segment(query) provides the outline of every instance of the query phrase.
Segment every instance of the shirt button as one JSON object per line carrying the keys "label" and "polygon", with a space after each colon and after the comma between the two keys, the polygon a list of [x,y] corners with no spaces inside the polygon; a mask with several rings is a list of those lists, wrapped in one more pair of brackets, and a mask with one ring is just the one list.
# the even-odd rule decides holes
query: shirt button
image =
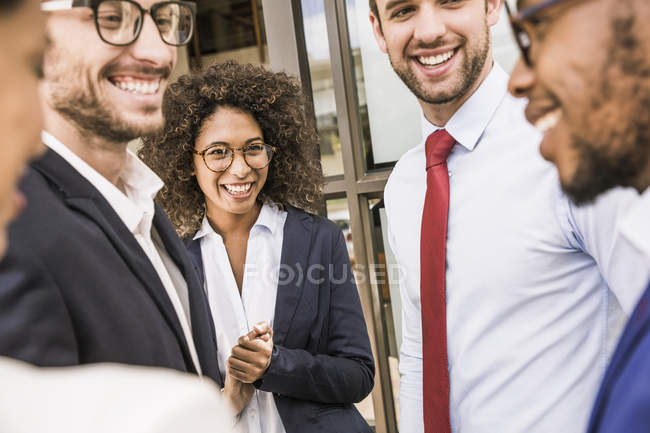
{"label": "shirt button", "polygon": [[256,413],[256,410],[254,409],[250,409],[250,411],[249,412],[251,417],[255,417]]}

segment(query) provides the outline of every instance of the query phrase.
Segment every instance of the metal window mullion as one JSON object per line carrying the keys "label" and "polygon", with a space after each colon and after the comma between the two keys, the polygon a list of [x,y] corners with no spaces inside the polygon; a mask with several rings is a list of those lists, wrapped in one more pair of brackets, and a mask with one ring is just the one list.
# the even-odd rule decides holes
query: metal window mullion
{"label": "metal window mullion", "polygon": [[[345,0],[325,0],[324,4],[339,130],[344,168],[344,180],[350,214],[350,222],[355,258],[358,264],[362,265],[359,290],[370,331],[375,353],[378,380],[372,394],[375,412],[376,432],[381,433],[397,433],[387,353],[385,342],[384,328],[381,324],[381,308],[376,308],[377,298],[370,285],[369,258],[372,254],[372,249],[368,250],[367,246],[372,244],[367,225],[369,216],[367,198],[360,195],[359,181],[364,177],[364,169],[362,147],[362,138],[359,120],[353,67],[348,34]],[[384,187],[378,184],[374,186]]]}
{"label": "metal window mullion", "polygon": [[398,430],[389,361],[389,353],[388,338],[383,320],[383,303],[380,297],[380,292],[374,270],[375,261],[372,228],[372,223],[369,210],[369,198],[365,195],[359,195],[356,200],[359,205],[359,209],[364,211],[357,216],[360,220],[363,231],[356,238],[352,230],[356,255],[356,244],[363,242],[363,249],[369,253],[363,262],[367,264],[364,277],[369,287],[371,312],[375,326],[375,342],[377,355],[375,360],[377,375],[379,375],[382,386],[382,416],[385,423],[383,432],[392,433],[397,433]]}

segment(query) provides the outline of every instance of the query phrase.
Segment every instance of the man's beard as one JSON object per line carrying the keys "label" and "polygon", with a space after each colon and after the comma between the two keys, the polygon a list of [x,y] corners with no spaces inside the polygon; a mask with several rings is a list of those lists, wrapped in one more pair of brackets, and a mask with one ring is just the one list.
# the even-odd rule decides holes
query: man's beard
{"label": "man's beard", "polygon": [[[48,82],[50,105],[62,115],[76,125],[82,135],[100,137],[114,143],[125,143],[139,137],[157,132],[163,125],[162,114],[156,115],[161,111],[160,107],[149,107],[142,113],[150,116],[151,120],[144,122],[136,122],[130,121],[111,104],[110,100],[103,99],[98,93],[89,73],[84,73],[83,65],[78,64],[76,68],[56,69],[45,74]],[[139,67],[146,72],[158,72],[164,77],[168,76],[170,72],[167,67],[160,71],[145,67]],[[53,56],[59,64],[65,64],[65,58],[55,52]],[[107,76],[108,71],[114,66],[108,66],[103,75]],[[74,70],[78,73],[69,73]]]}
{"label": "man's beard", "polygon": [[647,184],[640,185],[640,180],[649,178],[647,172],[650,162],[650,61],[644,57],[644,48],[637,36],[640,26],[633,13],[614,19],[611,30],[613,35],[608,51],[608,58],[600,73],[600,85],[594,87],[596,90],[587,109],[581,131],[572,132],[572,144],[577,151],[579,160],[575,173],[570,181],[563,183],[563,187],[568,196],[578,204],[590,202],[603,192],[618,186],[630,186],[643,189],[648,188]]}
{"label": "man's beard", "polygon": [[[447,92],[442,92],[438,90],[429,91],[425,88],[425,84],[419,81],[415,74],[407,64],[403,69],[389,55],[389,59],[393,68],[396,73],[413,94],[420,100],[426,103],[439,105],[446,104],[461,98],[471,90],[480,76],[488,56],[490,44],[490,37],[489,28],[486,22],[485,29],[485,35],[484,39],[480,45],[474,48],[467,45],[467,39],[463,38],[460,45],[466,47],[466,55],[464,58],[460,73],[461,80],[459,85]],[[437,42],[427,46],[421,46],[420,48],[434,49],[443,45]]]}
{"label": "man's beard", "polygon": [[86,86],[66,89],[57,88],[51,95],[52,107],[76,125],[84,135],[101,137],[109,141],[119,143],[125,143],[144,135],[154,133],[161,128],[163,122],[149,123],[142,125],[137,125],[127,121],[108,103],[100,99],[90,84],[88,79]]}

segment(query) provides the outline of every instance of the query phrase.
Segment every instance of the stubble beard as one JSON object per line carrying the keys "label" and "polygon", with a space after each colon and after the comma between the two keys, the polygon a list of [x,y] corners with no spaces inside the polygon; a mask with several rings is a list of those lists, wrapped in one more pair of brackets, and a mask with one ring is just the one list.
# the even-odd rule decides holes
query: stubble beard
{"label": "stubble beard", "polygon": [[[154,134],[162,128],[164,122],[162,116],[161,107],[148,107],[141,113],[148,117],[148,121],[136,123],[125,118],[109,100],[103,99],[98,93],[90,72],[85,72],[82,64],[67,68],[50,71],[46,75],[45,80],[47,81],[49,105],[78,128],[82,136],[93,137],[98,137],[120,145],[145,135]],[[64,58],[54,52],[53,57],[63,59],[54,63],[66,64]]]}
{"label": "stubble beard", "polygon": [[[490,37],[489,28],[485,22],[485,31],[484,38],[476,48],[469,47],[465,38],[461,41],[461,49],[466,49],[466,55],[464,58],[459,75],[460,80],[458,84],[448,91],[427,89],[425,83],[418,80],[415,73],[411,68],[408,62],[402,67],[395,58],[389,55],[389,59],[394,70],[399,77],[409,89],[419,100],[429,104],[440,105],[447,104],[463,97],[473,88],[480,76],[488,57],[490,42]],[[442,43],[435,43],[422,48],[434,49],[442,45]]]}
{"label": "stubble beard", "polygon": [[616,17],[611,25],[612,41],[608,49],[608,58],[599,73],[600,85],[590,87],[594,90],[580,129],[572,132],[572,145],[576,150],[579,158],[577,167],[571,179],[563,184],[564,191],[577,204],[589,203],[602,193],[617,186],[632,187],[642,190],[648,187],[650,159],[650,68],[650,61],[644,57],[644,48],[638,36],[641,25],[634,14]]}

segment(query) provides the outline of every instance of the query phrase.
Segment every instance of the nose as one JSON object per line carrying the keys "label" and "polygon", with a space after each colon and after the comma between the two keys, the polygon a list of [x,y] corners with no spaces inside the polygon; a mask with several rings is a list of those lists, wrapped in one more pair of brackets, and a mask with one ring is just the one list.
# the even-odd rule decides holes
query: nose
{"label": "nose", "polygon": [[444,11],[440,10],[432,3],[436,2],[423,2],[420,7],[419,11],[416,18],[415,26],[413,35],[413,39],[423,44],[432,43],[445,35],[447,31],[447,27],[444,18]]}
{"label": "nose", "polygon": [[513,71],[508,84],[508,89],[511,94],[516,97],[521,98],[527,97],[535,84],[535,74],[533,68],[529,66],[520,57]]}
{"label": "nose", "polygon": [[242,179],[246,177],[252,169],[250,167],[246,162],[244,157],[241,152],[234,152],[233,160],[228,170],[232,175]]}
{"label": "nose", "polygon": [[145,14],[140,35],[136,41],[129,47],[131,54],[135,59],[148,63],[154,66],[174,65],[176,60],[176,47],[166,44],[162,39],[159,31],[153,19],[150,14]]}

